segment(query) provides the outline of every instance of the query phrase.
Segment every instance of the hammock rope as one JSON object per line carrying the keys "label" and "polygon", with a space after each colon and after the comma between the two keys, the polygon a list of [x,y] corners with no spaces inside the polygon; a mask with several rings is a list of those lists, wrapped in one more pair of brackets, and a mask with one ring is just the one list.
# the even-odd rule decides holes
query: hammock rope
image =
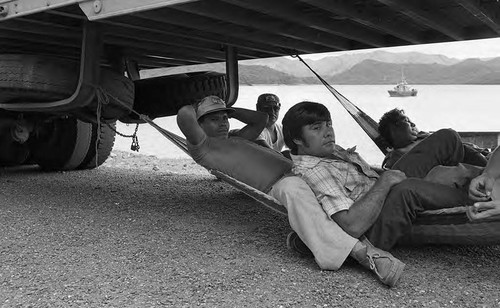
{"label": "hammock rope", "polygon": [[[182,150],[187,154],[191,156],[188,151],[187,144],[186,140],[182,137],[161,127],[158,125],[146,115],[137,112],[118,98],[100,87],[95,88],[101,96],[107,97],[107,99],[111,98],[120,105],[127,110],[136,115],[142,120],[149,124],[159,132]],[[102,120],[98,116],[97,121],[99,122]],[[134,134],[136,137],[137,130],[137,126]]]}
{"label": "hammock rope", "polygon": [[297,53],[296,55],[292,55],[293,58],[298,58],[322,83],[335,97],[365,132],[374,142],[381,151],[385,154],[387,153],[386,144],[379,134],[378,129],[378,123],[354,104],[345,97],[334,88],[303,60]]}
{"label": "hammock rope", "polygon": [[[236,188],[274,212],[287,216],[286,208],[276,199],[250,186],[215,169],[207,169],[211,174],[215,176]],[[165,137],[186,153],[190,158],[191,156],[187,148],[187,143],[186,139],[161,127],[152,120],[146,115],[138,113],[118,98],[101,88],[99,87],[100,95],[104,95],[115,100],[119,104],[123,107],[128,110],[153,127]],[[100,121],[99,117],[96,121]]]}

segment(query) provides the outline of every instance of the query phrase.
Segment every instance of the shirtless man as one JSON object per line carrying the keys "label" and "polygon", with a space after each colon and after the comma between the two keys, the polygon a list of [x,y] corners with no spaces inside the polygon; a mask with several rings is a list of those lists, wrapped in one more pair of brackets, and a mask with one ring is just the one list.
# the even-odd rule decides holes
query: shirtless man
{"label": "shirtless man", "polygon": [[[208,169],[216,169],[261,191],[267,193],[275,182],[291,169],[291,162],[280,154],[272,149],[262,147],[254,142],[266,125],[268,117],[265,113],[234,107],[228,108],[223,100],[216,96],[208,96],[201,100],[196,106],[186,105],[179,110],[177,117],[177,122],[182,132],[186,136],[188,150],[195,161]],[[229,135],[229,117],[236,119],[246,124],[243,128]]]}

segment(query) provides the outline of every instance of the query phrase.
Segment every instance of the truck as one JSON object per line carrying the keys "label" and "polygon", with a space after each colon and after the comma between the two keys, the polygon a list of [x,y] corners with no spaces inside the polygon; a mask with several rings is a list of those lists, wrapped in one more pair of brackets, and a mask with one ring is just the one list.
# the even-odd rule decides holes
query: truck
{"label": "truck", "polygon": [[[456,0],[271,0],[0,0],[0,166],[35,164],[46,170],[71,170],[96,168],[107,159],[113,147],[117,121],[140,124],[144,122],[137,114],[155,118],[175,115],[182,106],[193,103],[207,95],[216,95],[224,98],[228,106],[234,105],[238,96],[238,61],[296,55],[499,37],[500,31],[500,10],[498,1]],[[141,79],[141,71],[159,68],[188,67],[192,65],[225,62],[226,73],[203,71]]]}

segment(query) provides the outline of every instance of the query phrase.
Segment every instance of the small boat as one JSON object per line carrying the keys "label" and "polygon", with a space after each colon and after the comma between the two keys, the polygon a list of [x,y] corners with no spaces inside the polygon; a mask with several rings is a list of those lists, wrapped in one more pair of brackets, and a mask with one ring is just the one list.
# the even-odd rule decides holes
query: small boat
{"label": "small boat", "polygon": [[389,93],[391,97],[403,97],[416,96],[418,92],[416,89],[410,87],[407,82],[404,76],[403,71],[402,73],[402,77],[401,82],[398,83],[392,90],[388,90]]}

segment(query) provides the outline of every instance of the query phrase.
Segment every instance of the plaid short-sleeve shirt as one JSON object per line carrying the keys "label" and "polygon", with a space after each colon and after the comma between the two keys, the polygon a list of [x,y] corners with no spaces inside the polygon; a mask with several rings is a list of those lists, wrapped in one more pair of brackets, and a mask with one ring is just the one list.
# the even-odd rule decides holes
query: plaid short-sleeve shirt
{"label": "plaid short-sleeve shirt", "polygon": [[292,171],[303,178],[312,189],[327,215],[331,218],[332,215],[340,211],[349,209],[353,203],[363,196],[371,188],[378,178],[378,174],[356,153],[345,150],[337,146],[331,157],[324,158],[306,155],[292,155],[292,159],[294,164]]}

